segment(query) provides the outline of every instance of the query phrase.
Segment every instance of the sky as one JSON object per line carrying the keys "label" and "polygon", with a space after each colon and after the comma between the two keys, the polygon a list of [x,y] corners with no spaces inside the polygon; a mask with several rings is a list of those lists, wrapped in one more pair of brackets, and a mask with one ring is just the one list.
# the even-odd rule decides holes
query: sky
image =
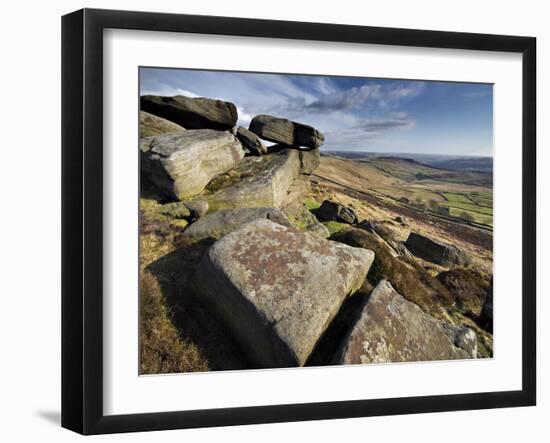
{"label": "sky", "polygon": [[326,135],[322,150],[453,155],[492,156],[493,136],[493,85],[483,84],[347,77],[190,70],[182,69],[140,68],[140,95],[148,94],[170,96],[179,95],[214,98],[233,102],[237,107],[239,117],[238,124],[247,127],[255,115],[268,114],[312,125]]}

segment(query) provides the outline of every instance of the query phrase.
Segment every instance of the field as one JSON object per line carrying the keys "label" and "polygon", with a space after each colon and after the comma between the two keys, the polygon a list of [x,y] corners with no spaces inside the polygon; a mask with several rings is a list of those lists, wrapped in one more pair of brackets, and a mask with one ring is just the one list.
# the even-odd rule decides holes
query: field
{"label": "field", "polygon": [[334,156],[326,156],[317,174],[326,178],[337,177],[345,185],[360,189],[380,198],[393,201],[399,204],[453,219],[465,223],[472,223],[483,227],[492,228],[493,223],[492,174],[488,172],[466,171],[451,171],[431,167],[412,160],[393,157],[379,157],[352,161]]}

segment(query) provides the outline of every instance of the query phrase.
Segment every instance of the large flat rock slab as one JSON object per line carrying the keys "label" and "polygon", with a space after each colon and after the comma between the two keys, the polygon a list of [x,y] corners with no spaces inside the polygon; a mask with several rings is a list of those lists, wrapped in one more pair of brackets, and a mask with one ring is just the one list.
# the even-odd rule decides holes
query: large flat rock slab
{"label": "large flat rock slab", "polygon": [[311,126],[302,123],[291,121],[287,119],[266,115],[258,115],[253,118],[248,129],[263,139],[289,146],[300,146],[315,149],[320,147],[324,141],[324,135],[319,131]]}
{"label": "large flat rock slab", "polygon": [[294,180],[300,173],[300,164],[299,151],[288,149],[280,152],[259,157],[247,157],[236,167],[226,173],[215,178],[206,189],[206,196],[211,209],[225,209],[247,207],[268,207],[279,208],[285,199]]}
{"label": "large flat rock slab", "polygon": [[394,290],[389,282],[382,280],[372,292],[370,297],[365,304],[358,320],[343,343],[335,361],[340,364],[356,364],[446,360],[475,358],[477,354],[476,347],[476,335],[471,329],[453,326],[438,320],[424,313],[417,305],[408,301]]}
{"label": "large flat rock slab", "polygon": [[173,122],[187,129],[204,129],[227,130],[233,128],[237,122],[238,116],[236,107],[233,103],[201,97],[197,98],[182,96],[167,97],[163,96],[146,95],[140,97],[140,109]]}
{"label": "large flat rock slab", "polygon": [[201,192],[213,177],[234,167],[245,155],[241,144],[231,133],[205,129],[207,130],[191,130],[144,138],[140,140],[141,160],[141,171],[163,194],[172,199],[183,199],[191,197]]}
{"label": "large flat rock slab", "polygon": [[168,133],[176,132],[185,130],[185,128],[170,121],[143,111],[140,111],[139,116],[139,126],[140,138],[159,135],[163,134]]}
{"label": "large flat rock slab", "polygon": [[351,247],[312,236],[296,229],[282,226],[262,218],[247,224],[217,241],[204,256],[197,268],[193,283],[196,294],[224,324],[240,345],[254,367],[287,367],[304,365],[319,339],[332,321],[346,297],[358,289],[363,283],[375,255],[370,251]]}

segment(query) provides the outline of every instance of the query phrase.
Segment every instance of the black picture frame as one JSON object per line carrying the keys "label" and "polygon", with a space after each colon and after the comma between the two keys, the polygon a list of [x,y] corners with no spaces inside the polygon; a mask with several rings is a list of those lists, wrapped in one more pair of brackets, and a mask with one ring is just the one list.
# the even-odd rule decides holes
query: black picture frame
{"label": "black picture frame", "polygon": [[[526,406],[536,405],[536,103],[536,38],[524,37],[280,21],[140,12],[83,9],[64,16],[62,20],[62,426],[83,434],[95,434],[310,420]],[[522,54],[523,76],[522,121],[523,239],[522,348],[522,389],[515,391],[445,395],[232,408],[106,416],[103,412],[102,274],[103,260],[103,158],[102,137],[103,31],[108,28],[292,39],[507,52]]]}

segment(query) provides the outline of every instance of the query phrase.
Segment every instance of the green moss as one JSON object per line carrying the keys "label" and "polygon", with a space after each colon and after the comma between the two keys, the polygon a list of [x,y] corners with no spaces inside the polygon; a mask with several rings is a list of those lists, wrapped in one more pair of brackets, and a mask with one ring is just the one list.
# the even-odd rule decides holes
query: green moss
{"label": "green moss", "polygon": [[171,224],[175,225],[181,228],[185,228],[190,224],[184,219],[176,219],[172,221]]}
{"label": "green moss", "polygon": [[322,205],[312,198],[308,197],[307,196],[304,200],[304,203],[307,209],[311,211],[312,210],[317,209]]}
{"label": "green moss", "polygon": [[333,221],[326,221],[321,223],[326,226],[329,231],[331,235],[340,231],[350,226],[344,223]]}

